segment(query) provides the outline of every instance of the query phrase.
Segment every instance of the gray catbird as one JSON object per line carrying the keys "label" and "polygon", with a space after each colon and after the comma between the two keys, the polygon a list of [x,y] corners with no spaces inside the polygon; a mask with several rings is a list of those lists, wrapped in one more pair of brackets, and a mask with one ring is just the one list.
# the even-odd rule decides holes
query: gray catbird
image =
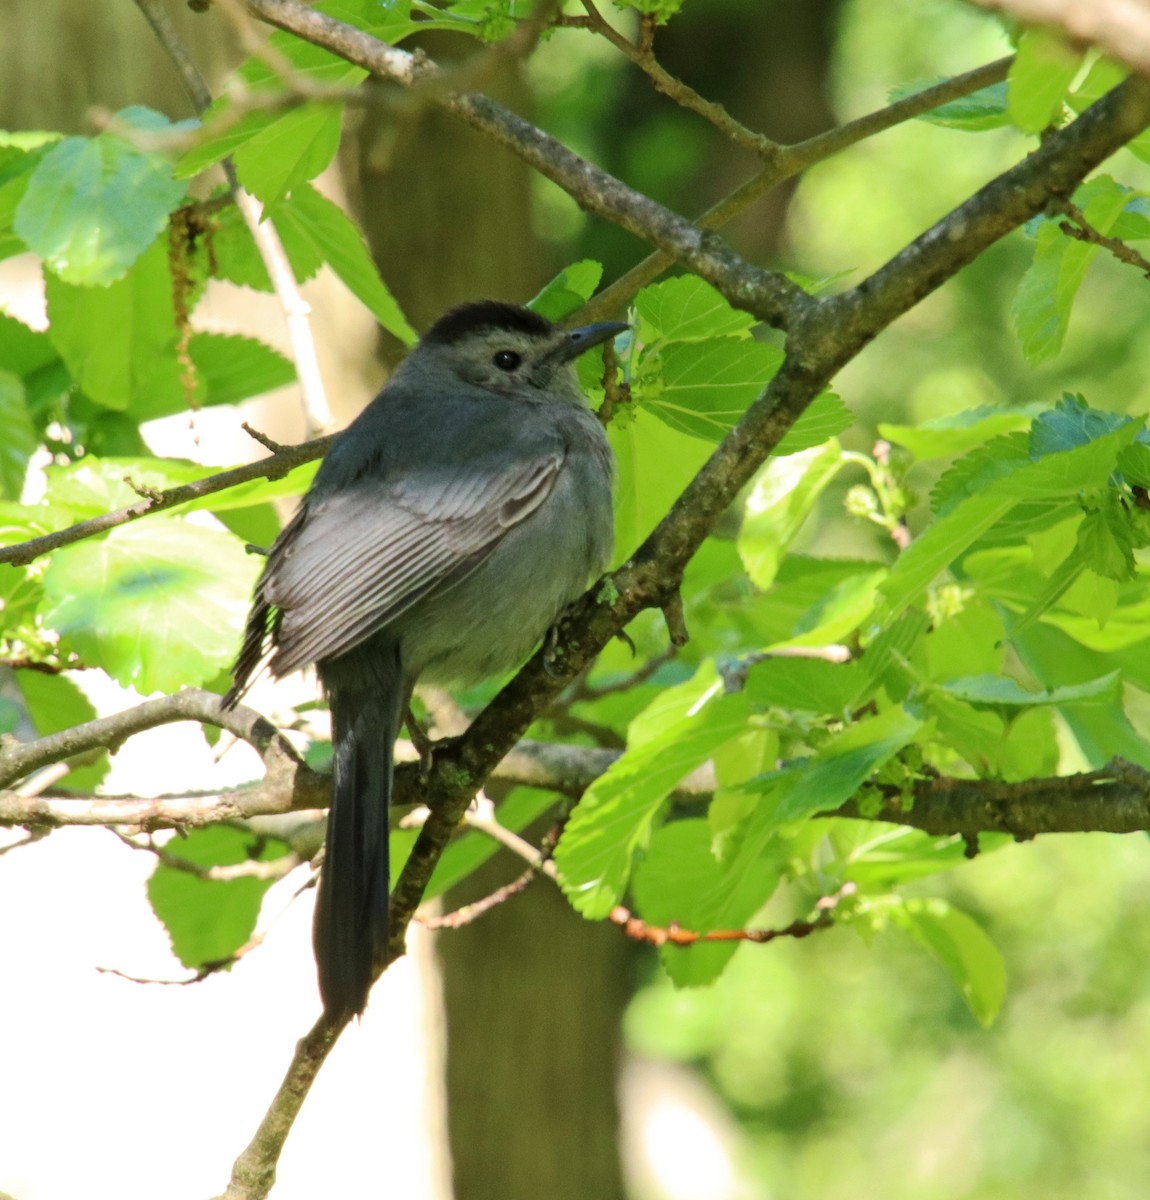
{"label": "gray catbird", "polygon": [[332,445],[298,511],[274,543],[258,583],[226,703],[235,703],[267,652],[276,677],[315,663],[331,707],[334,784],[314,927],[314,945],[324,1009],[334,1017],[363,1013],[376,961],[385,951],[388,920],[388,817],[394,743],[416,679],[467,684],[507,671],[521,663],[562,611],[609,562],[613,543],[613,457],[602,427],[586,405],[573,368],[577,356],[628,328],[609,322],[564,332],[530,310],[485,300],[453,309],[435,323],[373,401]]}

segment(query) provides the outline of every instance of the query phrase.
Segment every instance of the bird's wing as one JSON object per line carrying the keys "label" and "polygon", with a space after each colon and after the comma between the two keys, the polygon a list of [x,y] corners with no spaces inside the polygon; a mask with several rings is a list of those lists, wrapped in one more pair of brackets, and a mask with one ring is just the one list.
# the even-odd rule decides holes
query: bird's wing
{"label": "bird's wing", "polygon": [[558,449],[490,471],[469,467],[409,473],[385,485],[367,478],[312,503],[285,531],[271,555],[260,589],[263,600],[280,611],[271,668],[277,676],[346,652],[430,594],[458,583],[484,560],[508,530],[533,512],[549,496],[562,466],[564,454]]}

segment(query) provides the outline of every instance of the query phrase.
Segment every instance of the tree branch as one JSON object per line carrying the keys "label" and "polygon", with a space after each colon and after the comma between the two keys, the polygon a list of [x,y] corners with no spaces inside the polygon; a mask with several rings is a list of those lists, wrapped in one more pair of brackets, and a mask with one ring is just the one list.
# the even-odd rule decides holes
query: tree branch
{"label": "tree branch", "polygon": [[268,23],[321,45],[384,79],[409,87],[419,82],[433,102],[510,150],[569,194],[582,207],[662,249],[720,290],[731,302],[779,328],[787,328],[791,313],[810,301],[805,292],[782,275],[749,264],[714,236],[570,151],[566,146],[495,102],[478,93],[438,92],[431,86],[439,69],[425,60],[379,41],[362,31],[308,7],[296,0],[243,0],[248,11]]}
{"label": "tree branch", "polygon": [[148,496],[129,506],[23,542],[0,548],[0,564],[24,565],[45,554],[152,513],[162,511],[259,478],[280,479],[297,467],[323,456],[334,440],[335,434],[280,449],[269,457]]}
{"label": "tree branch", "polygon": [[[192,828],[234,819],[248,820],[291,811],[324,809],[330,801],[330,776],[312,770],[264,717],[245,706],[224,710],[217,695],[194,688],[28,743],[7,742],[0,754],[0,787],[7,788],[26,775],[81,752],[117,746],[131,734],[180,720],[193,720],[226,729],[256,747],[268,772],[263,782],[220,793],[155,798],[26,796],[15,790],[0,790],[0,825],[40,829],[71,826],[130,826],[149,831],[165,828]],[[835,811],[838,815],[915,827],[933,835],[1007,833],[1022,839],[1048,833],[1128,833],[1150,829],[1150,772],[1119,759],[1100,770],[1084,774],[1010,782],[939,777],[916,781],[909,805],[894,786],[881,789],[882,805],[864,812],[853,800]],[[619,758],[619,750],[521,740],[488,774],[502,784],[549,790],[575,801]],[[434,790],[421,780],[419,763],[397,767],[393,803],[398,807],[432,802],[431,821],[439,807]],[[691,774],[671,793],[676,806],[692,810],[710,800],[715,783],[706,769]],[[479,816],[460,819],[485,831]],[[451,743],[437,742],[437,759]],[[454,747],[474,736],[470,730]]]}

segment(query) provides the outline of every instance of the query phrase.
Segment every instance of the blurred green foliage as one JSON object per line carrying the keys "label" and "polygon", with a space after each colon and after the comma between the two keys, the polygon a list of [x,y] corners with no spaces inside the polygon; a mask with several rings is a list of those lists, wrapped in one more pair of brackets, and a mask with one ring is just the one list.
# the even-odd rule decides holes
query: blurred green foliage
{"label": "blurred green foliage", "polygon": [[[1024,847],[986,836],[972,864],[960,839],[824,815],[849,799],[874,812],[880,787],[905,800],[930,772],[1013,781],[1100,766],[1118,754],[1150,768],[1146,486],[1150,485],[1142,277],[1063,230],[1068,214],[1051,211],[989,251],[882,336],[812,404],[691,564],[682,589],[690,645],[666,661],[663,619],[647,612],[629,629],[635,647],[608,646],[588,680],[534,734],[626,749],[573,810],[554,857],[573,907],[597,920],[628,902],[650,923],[699,931],[783,925],[833,895],[838,929],[798,942],[664,946],[630,1007],[631,1047],[704,1070],[743,1128],[744,1172],[758,1193],[802,1198],[1137,1197],[1150,1185],[1141,1061],[1150,1044],[1141,897],[1150,885],[1150,850],[1144,838],[1048,838]],[[188,320],[210,278],[266,291],[271,283],[246,228],[216,195],[205,214],[184,205],[185,182],[230,154],[243,183],[268,206],[299,280],[327,265],[389,331],[408,343],[415,336],[349,218],[310,184],[338,150],[343,105],[334,97],[238,114],[226,96],[207,114],[198,143],[180,156],[139,149],[131,131],[169,129],[160,115],[129,108],[96,138],[0,137],[0,254],[35,251],[47,267],[48,331],[0,315],[0,542],[18,542],[195,476],[198,468],[149,454],[146,421],[201,404],[231,404],[286,381],[287,362],[254,339],[193,334]],[[0,575],[3,637],[30,721],[42,734],[90,715],[68,676],[29,670],[84,665],[144,691],[220,685],[255,569],[242,552],[240,525],[272,521],[270,501],[306,488],[304,469],[119,529]],[[1115,66],[1026,32],[1007,82],[865,141],[815,166],[799,181],[775,263],[800,277],[853,285],[1117,80]],[[781,366],[780,340],[694,277],[673,277],[638,292],[610,388],[600,361],[580,364],[593,403],[613,405],[610,432],[619,462],[618,557],[630,555]],[[534,64],[542,124],[653,195],[677,202],[718,136],[681,110],[630,125],[621,110],[626,68],[591,37],[566,29],[545,41]],[[1000,23],[953,0],[844,0],[839,16],[829,86],[843,121],[1012,49]],[[150,897],[189,967],[228,957],[250,933],[262,885],[159,867]],[[539,185],[539,211],[570,264],[531,303],[556,320],[571,313],[636,258],[630,237],[588,222],[552,185]],[[524,14],[509,0],[395,3],[333,0],[322,6],[395,42],[428,27],[498,39]],[[1150,235],[1145,147],[1137,144],[1079,190],[1073,202],[1093,227],[1137,243]],[[354,87],[364,72],[280,32],[274,49],[311,83]],[[195,835],[196,866],[236,864],[257,852],[220,829]],[[441,862],[433,893],[466,877],[493,849],[470,833]],[[519,790],[497,810],[508,829],[523,830],[554,805],[547,793]],[[686,774],[710,761],[716,783],[709,805],[673,795]],[[265,60],[241,68],[244,85],[277,100],[282,83]],[[673,18],[676,0],[625,0],[623,8]],[[105,768],[102,759],[68,781],[91,788]],[[219,519],[214,529],[184,519],[191,506]],[[29,465],[43,487],[25,497]]]}

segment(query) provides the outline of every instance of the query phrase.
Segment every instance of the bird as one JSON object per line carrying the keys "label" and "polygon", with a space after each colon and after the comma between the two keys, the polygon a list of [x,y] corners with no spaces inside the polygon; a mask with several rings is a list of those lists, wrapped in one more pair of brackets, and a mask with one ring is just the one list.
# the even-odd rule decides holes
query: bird
{"label": "bird", "polygon": [[604,428],[588,405],[574,370],[577,357],[629,329],[623,322],[601,322],[565,331],[531,309],[491,299],[461,304],[436,320],[370,403],[333,442],[299,508],[272,545],[258,579],[224,705],[235,705],[264,662],[277,679],[314,664],[330,707],[333,751],[332,792],[313,926],[313,944],[323,1009],[334,1020],[362,1016],[377,967],[385,959],[388,936],[389,878],[388,843],[394,748],[416,682],[471,685],[512,670],[524,661],[564,611],[611,562],[615,461]]}

